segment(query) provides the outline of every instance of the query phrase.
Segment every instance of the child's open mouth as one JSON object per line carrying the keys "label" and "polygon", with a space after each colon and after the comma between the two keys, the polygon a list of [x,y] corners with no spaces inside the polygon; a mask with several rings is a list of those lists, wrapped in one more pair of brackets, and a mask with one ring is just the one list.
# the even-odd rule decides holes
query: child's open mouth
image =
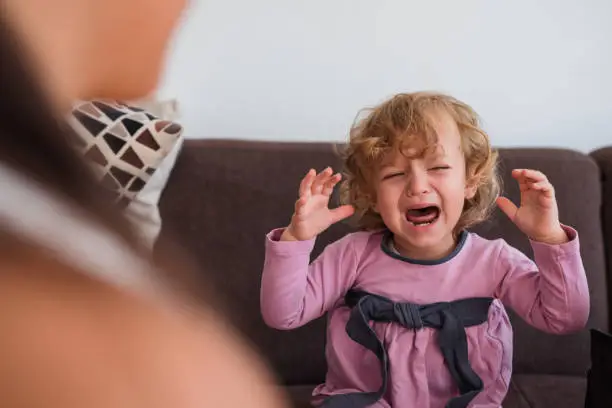
{"label": "child's open mouth", "polygon": [[435,222],[438,218],[440,214],[440,210],[438,206],[433,205],[431,206],[427,206],[420,208],[415,208],[407,210],[406,217],[407,221],[416,226],[424,226],[429,225]]}

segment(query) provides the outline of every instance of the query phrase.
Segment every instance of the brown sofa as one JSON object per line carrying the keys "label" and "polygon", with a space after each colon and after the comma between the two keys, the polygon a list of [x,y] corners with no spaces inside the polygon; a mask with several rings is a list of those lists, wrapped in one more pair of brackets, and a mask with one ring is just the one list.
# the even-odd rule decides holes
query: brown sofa
{"label": "brown sofa", "polygon": [[[264,249],[264,236],[271,228],[286,225],[292,212],[298,182],[310,167],[321,169],[328,165],[340,168],[334,145],[323,143],[288,143],[188,140],[185,145],[161,201],[161,210],[164,221],[163,236],[171,235],[193,253],[207,279],[224,301],[234,324],[252,341],[253,345],[269,362],[298,407],[307,407],[313,386],[323,381],[326,368],[324,359],[325,319],[320,319],[294,331],[280,332],[267,327],[262,320],[259,307],[259,292]],[[612,148],[599,150],[591,155],[560,149],[500,149],[505,194],[515,201],[519,196],[517,185],[509,176],[511,168],[533,168],[542,170],[556,187],[561,220],[579,230],[583,258],[589,280],[592,305],[589,326],[609,331],[609,311],[607,278],[612,272],[612,251],[604,249],[612,244]],[[589,333],[586,329],[579,333],[561,336],[548,335],[531,328],[510,312],[515,331],[514,376],[504,408],[534,407],[576,408],[584,406],[585,374],[589,364]],[[491,220],[474,229],[489,239],[501,236],[531,257],[529,242],[504,216],[497,211]],[[334,226],[319,237],[313,257],[328,243],[352,230],[345,222]]]}

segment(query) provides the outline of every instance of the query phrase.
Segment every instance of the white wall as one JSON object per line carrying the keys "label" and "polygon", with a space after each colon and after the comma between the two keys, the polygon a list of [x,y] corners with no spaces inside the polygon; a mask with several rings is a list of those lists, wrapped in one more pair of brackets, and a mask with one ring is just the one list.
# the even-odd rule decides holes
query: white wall
{"label": "white wall", "polygon": [[191,137],[285,140],[345,140],[349,126],[360,108],[377,103],[395,92],[427,89],[448,92],[466,101],[479,111],[496,146],[562,146],[586,151],[612,142],[612,0],[229,0],[193,0],[175,40],[160,95],[178,100],[187,135]]}

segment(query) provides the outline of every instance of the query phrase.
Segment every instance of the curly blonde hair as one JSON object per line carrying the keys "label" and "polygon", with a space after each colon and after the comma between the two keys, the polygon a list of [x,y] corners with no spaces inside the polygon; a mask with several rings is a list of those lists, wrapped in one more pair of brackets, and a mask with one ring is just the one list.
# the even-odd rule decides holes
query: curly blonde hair
{"label": "curly blonde hair", "polygon": [[478,115],[470,106],[450,96],[438,93],[419,92],[399,94],[376,107],[367,110],[368,116],[354,123],[351,129],[349,142],[343,154],[344,164],[344,179],[340,186],[340,198],[343,204],[352,204],[355,208],[355,215],[358,225],[363,229],[374,230],[386,227],[380,215],[374,211],[375,195],[373,183],[377,170],[390,154],[399,153],[405,154],[407,147],[419,156],[435,149],[438,139],[434,125],[436,118],[442,113],[448,114],[455,122],[459,130],[461,138],[461,147],[466,161],[466,183],[477,188],[473,198],[465,200],[462,214],[455,228],[455,232],[472,226],[488,218],[500,190],[500,182],[497,172],[497,152],[492,149],[488,135],[481,127]]}

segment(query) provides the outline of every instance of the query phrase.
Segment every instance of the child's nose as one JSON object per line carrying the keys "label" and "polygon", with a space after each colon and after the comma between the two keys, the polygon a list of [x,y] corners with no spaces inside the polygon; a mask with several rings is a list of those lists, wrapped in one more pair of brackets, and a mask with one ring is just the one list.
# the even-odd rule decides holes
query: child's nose
{"label": "child's nose", "polygon": [[417,196],[429,193],[429,189],[430,189],[428,181],[426,176],[421,174],[412,174],[409,178],[406,184],[405,191],[406,195],[411,196]]}

